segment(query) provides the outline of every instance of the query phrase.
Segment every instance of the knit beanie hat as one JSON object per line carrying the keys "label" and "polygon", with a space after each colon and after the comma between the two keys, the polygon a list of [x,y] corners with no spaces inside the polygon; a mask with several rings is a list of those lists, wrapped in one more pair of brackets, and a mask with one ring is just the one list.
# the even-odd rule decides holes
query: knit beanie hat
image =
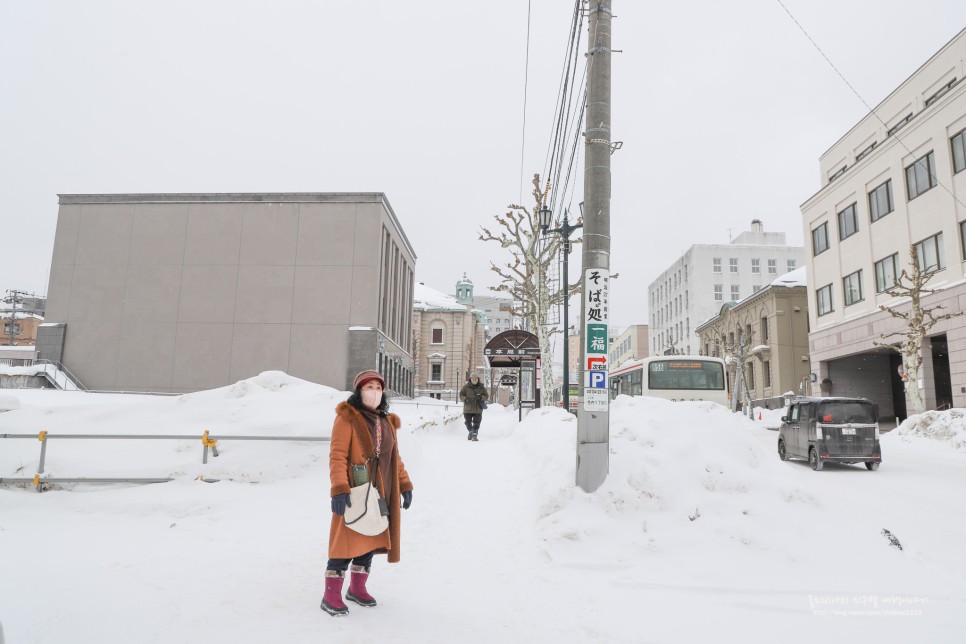
{"label": "knit beanie hat", "polygon": [[364,370],[356,375],[353,382],[353,389],[359,389],[366,383],[372,380],[378,380],[385,390],[385,382],[382,376],[376,370]]}

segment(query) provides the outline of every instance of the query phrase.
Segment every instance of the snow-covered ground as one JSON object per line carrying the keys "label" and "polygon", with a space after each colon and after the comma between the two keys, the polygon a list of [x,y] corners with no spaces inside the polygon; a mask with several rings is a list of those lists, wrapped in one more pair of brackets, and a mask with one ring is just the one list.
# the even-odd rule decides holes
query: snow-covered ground
{"label": "snow-covered ground", "polygon": [[[803,461],[781,462],[775,451],[779,411],[765,411],[753,421],[710,404],[620,398],[612,404],[610,474],[601,489],[589,495],[574,487],[576,420],[558,409],[537,410],[518,423],[515,412],[494,405],[486,412],[478,444],[466,441],[459,408],[424,399],[394,405],[403,422],[399,447],[415,485],[413,507],[403,515],[402,562],[390,566],[377,556],[369,586],[380,606],[366,610],[351,604],[349,617],[333,618],[319,610],[329,521],[327,442],[220,441],[220,456],[203,465],[201,441],[115,441],[50,439],[45,474],[52,477],[109,476],[176,477],[174,482],[150,485],[62,485],[41,494],[17,484],[0,486],[0,618],[8,644],[62,643],[435,642],[811,642],[816,641],[961,642],[966,628],[966,424],[961,410],[912,418],[884,437],[881,470],[831,464],[815,473]],[[269,371],[229,387],[177,397],[119,396],[47,391],[15,391],[20,408],[0,414],[0,433],[120,433],[327,436],[342,393]],[[0,439],[0,477],[33,477],[41,445],[34,439]],[[896,536],[903,550],[891,546],[884,529]]]}

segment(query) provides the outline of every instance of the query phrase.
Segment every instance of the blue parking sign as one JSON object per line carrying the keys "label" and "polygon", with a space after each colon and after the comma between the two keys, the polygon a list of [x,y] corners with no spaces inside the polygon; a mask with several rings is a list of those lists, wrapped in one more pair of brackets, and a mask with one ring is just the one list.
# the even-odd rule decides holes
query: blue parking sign
{"label": "blue parking sign", "polygon": [[588,386],[592,388],[601,389],[607,389],[607,372],[603,371],[588,371]]}

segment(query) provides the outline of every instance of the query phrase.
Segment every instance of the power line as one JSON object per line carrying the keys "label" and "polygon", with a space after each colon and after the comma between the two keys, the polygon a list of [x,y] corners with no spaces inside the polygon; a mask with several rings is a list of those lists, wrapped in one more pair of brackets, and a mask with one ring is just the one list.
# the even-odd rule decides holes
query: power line
{"label": "power line", "polygon": [[521,140],[521,156],[520,173],[519,202],[522,202],[522,195],[524,176],[524,160],[526,137],[526,125],[527,109],[528,87],[529,54],[530,42],[531,10],[531,2],[528,0],[527,31],[525,65],[525,81],[523,107],[523,122]]}
{"label": "power line", "polygon": [[[828,63],[835,72],[868,110],[884,127],[888,128],[888,126],[863,97],[844,76],[790,11],[781,0],[776,0],[815,48]],[[940,180],[938,176],[934,176],[938,186],[940,186],[961,206],[966,207],[966,205]],[[897,131],[896,136],[896,141],[912,156],[912,150],[905,144]]]}

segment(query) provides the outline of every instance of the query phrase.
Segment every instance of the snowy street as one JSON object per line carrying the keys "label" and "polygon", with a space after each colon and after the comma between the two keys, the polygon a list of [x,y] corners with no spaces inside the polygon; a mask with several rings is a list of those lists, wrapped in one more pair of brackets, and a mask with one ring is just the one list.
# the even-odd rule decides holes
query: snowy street
{"label": "snowy street", "polygon": [[[494,405],[485,414],[478,444],[467,441],[458,406],[400,401],[392,410],[401,416],[400,451],[415,485],[413,507],[402,516],[402,561],[391,566],[377,555],[368,588],[380,603],[375,609],[351,605],[348,617],[334,618],[319,610],[329,522],[328,443],[222,441],[219,457],[202,466],[200,442],[50,440],[46,467],[49,476],[173,476],[174,482],[148,485],[60,485],[41,494],[13,483],[0,486],[0,616],[7,644],[228,642],[680,642],[684,641],[807,642],[815,641],[952,642],[966,629],[966,498],[966,427],[960,409],[944,413],[934,439],[901,428],[883,435],[883,466],[875,473],[859,465],[831,465],[814,473],[804,461],[780,462],[775,452],[777,410],[756,422],[709,404],[620,398],[612,404],[610,474],[599,491],[587,495],[574,486],[576,420],[559,410],[537,410],[518,424],[516,412]],[[177,397],[120,396],[17,390],[21,409],[0,414],[0,433],[147,433],[327,436],[337,403],[347,395],[272,371],[225,388]],[[0,477],[34,476],[40,441],[0,439]],[[894,534],[904,549],[891,546],[882,529]]]}

